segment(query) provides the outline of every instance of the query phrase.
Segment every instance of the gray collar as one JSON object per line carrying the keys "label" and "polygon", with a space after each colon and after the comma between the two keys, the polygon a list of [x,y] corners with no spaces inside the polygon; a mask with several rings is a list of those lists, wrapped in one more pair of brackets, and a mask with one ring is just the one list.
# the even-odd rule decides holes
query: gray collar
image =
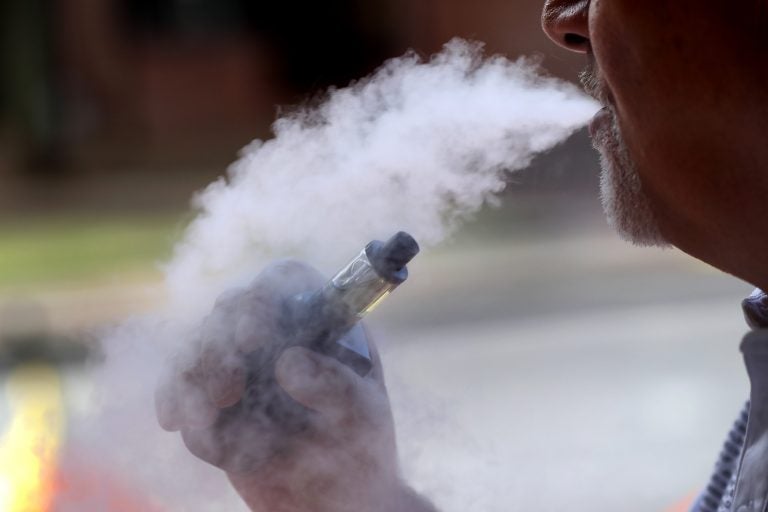
{"label": "gray collar", "polygon": [[742,301],[742,307],[746,321],[753,330],[743,338],[741,349],[751,384],[749,414],[748,422],[739,464],[735,492],[732,503],[728,510],[732,512],[764,512],[768,506],[768,434],[768,295],[757,288],[751,295]]}
{"label": "gray collar", "polygon": [[760,289],[755,289],[751,295],[742,301],[742,307],[745,318],[750,327],[754,329],[763,328],[768,328],[768,295]]}
{"label": "gray collar", "polygon": [[[745,314],[754,329],[744,337],[741,346],[746,367],[751,383],[749,416],[746,436],[739,466],[736,490],[731,512],[764,512],[768,504],[768,328],[758,328],[762,323],[754,324],[751,314],[757,311],[764,314],[764,309],[752,309],[748,311],[745,306]],[[765,306],[765,293],[756,301],[751,298],[744,301],[761,308]],[[762,322],[766,319],[761,316],[757,318]]]}

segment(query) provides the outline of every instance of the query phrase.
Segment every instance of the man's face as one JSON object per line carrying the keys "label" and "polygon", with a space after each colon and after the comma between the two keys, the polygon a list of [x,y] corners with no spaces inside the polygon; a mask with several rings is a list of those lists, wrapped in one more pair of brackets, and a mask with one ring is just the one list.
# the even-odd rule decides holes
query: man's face
{"label": "man's face", "polygon": [[768,190],[768,96],[766,37],[768,3],[761,0],[740,0],[733,2],[698,0],[547,0],[542,23],[547,34],[560,45],[586,54],[587,66],[583,80],[588,90],[606,106],[589,127],[604,163],[603,194],[609,216],[620,232],[640,243],[663,243],[664,239],[701,258],[734,272],[733,265],[722,252],[736,250],[742,242],[754,234],[754,216],[765,218]]}

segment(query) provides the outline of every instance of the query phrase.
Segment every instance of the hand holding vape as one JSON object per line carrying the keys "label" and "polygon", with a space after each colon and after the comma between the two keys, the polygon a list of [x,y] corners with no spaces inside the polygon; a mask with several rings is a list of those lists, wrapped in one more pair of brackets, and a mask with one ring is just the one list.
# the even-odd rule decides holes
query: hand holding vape
{"label": "hand holding vape", "polygon": [[194,432],[195,443],[188,439],[189,431],[182,433],[189,448],[195,455],[229,472],[241,473],[253,471],[272,457],[290,449],[292,437],[309,428],[312,411],[292,399],[276,382],[274,368],[277,360],[288,347],[302,346],[334,358],[353,369],[360,376],[366,376],[373,367],[367,340],[358,321],[372,310],[408,277],[407,263],[419,252],[419,246],[411,236],[404,232],[399,232],[385,242],[372,241],[320,289],[288,298],[282,305],[276,336],[270,344],[246,354],[247,379],[244,393],[236,404],[221,410],[215,423],[207,429],[204,444],[200,443],[200,430]]}

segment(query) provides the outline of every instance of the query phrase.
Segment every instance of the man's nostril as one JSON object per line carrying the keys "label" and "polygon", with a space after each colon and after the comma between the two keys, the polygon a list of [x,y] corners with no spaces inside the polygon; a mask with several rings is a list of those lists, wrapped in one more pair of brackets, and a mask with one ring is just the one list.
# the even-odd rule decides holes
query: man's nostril
{"label": "man's nostril", "polygon": [[577,34],[573,33],[566,33],[564,36],[564,41],[567,46],[572,47],[579,47],[584,46],[588,42],[587,38]]}

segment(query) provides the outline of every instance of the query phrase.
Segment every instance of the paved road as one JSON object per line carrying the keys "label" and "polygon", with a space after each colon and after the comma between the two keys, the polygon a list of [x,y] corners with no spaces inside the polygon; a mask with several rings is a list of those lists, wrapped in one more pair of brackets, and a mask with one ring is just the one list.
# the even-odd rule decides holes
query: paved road
{"label": "paved road", "polygon": [[[411,280],[372,315],[371,324],[385,358],[407,475],[419,488],[431,494],[445,512],[573,511],[638,512],[659,511],[702,485],[719,450],[719,443],[747,393],[737,346],[744,329],[737,303],[750,288],[676,252],[630,248],[599,225],[577,223],[578,228],[556,232],[461,235],[456,241],[413,262]],[[52,311],[54,325],[76,325],[81,321],[63,308]],[[54,297],[48,306],[74,302]],[[151,303],[153,295],[140,294],[142,303]]]}
{"label": "paved road", "polygon": [[407,474],[446,511],[508,512],[513,510],[659,512],[704,484],[725,433],[746,397],[747,389],[737,345],[745,330],[738,303],[750,288],[676,252],[631,248],[601,229],[544,240],[520,239],[473,248],[460,240],[452,249],[428,257],[412,269],[412,280],[372,320],[385,356]]}

